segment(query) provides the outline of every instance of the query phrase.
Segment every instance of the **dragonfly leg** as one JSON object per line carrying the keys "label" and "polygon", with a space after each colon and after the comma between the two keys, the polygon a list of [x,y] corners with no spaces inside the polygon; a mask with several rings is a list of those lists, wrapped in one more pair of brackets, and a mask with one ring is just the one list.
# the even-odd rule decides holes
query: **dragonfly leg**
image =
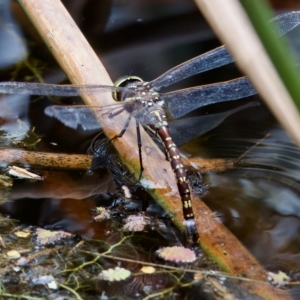
{"label": "dragonfly leg", "polygon": [[115,109],[117,108],[113,109],[116,110],[115,112],[111,111],[104,114],[104,115],[108,115],[108,118],[112,118],[118,115],[124,111],[126,109],[123,107],[117,110]]}
{"label": "dragonfly leg", "polygon": [[[143,172],[144,170],[142,160],[141,142],[140,125],[138,121],[136,119],[136,126],[137,140],[139,153],[140,171],[139,179],[137,180],[140,180]],[[132,115],[129,115],[123,128],[119,134],[113,137],[110,141],[110,142],[117,138],[119,138],[123,136],[123,135],[126,131],[132,118]]]}
{"label": "dragonfly leg", "polygon": [[124,134],[128,128],[130,122],[132,118],[132,114],[131,116],[130,114],[126,121],[122,129],[119,134],[115,135],[111,140],[110,138],[110,142],[117,138],[121,138]]}
{"label": "dragonfly leg", "polygon": [[103,133],[102,131],[96,135],[93,139],[91,144],[90,149],[94,154],[98,153],[97,145],[95,144],[98,142],[99,138]]}
{"label": "dragonfly leg", "polygon": [[142,158],[142,151],[141,149],[142,145],[141,140],[140,125],[137,119],[136,120],[136,127],[137,139],[139,155],[140,169],[140,173],[138,181],[139,180],[140,180],[142,176],[142,174],[144,170]]}
{"label": "dragonfly leg", "polygon": [[[144,170],[142,160],[141,142],[140,125],[138,121],[136,119],[136,124],[137,140],[139,153],[140,171],[139,179],[137,180],[140,180],[143,172]],[[115,136],[111,139],[110,138],[110,142],[117,138],[118,138],[122,137],[128,128],[130,122],[132,118],[132,114],[130,114],[125,123],[120,133]],[[108,115],[109,118],[112,118],[116,116],[123,111],[124,111],[124,108],[123,108],[119,110],[113,113],[114,112],[110,112]]]}

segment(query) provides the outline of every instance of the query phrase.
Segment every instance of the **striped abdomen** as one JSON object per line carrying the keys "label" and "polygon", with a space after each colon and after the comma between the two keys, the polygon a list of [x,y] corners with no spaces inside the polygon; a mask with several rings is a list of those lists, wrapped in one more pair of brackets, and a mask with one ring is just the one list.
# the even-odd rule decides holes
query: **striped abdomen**
{"label": "striped abdomen", "polygon": [[180,153],[177,147],[172,140],[169,130],[167,119],[162,109],[154,109],[149,111],[154,115],[157,122],[155,125],[150,124],[149,127],[158,134],[162,141],[164,145],[167,155],[168,159],[175,174],[177,180],[177,184],[182,203],[183,209],[183,214],[185,221],[185,225],[187,229],[188,236],[192,238],[194,242],[198,239],[198,235],[195,222],[191,201],[191,190],[189,185],[187,181],[187,176],[185,168],[182,163]]}

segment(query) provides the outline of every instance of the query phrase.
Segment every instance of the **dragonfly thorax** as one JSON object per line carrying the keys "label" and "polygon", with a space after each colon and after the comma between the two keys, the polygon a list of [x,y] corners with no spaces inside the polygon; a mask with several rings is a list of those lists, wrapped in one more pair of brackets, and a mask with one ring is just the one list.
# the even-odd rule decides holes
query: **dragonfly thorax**
{"label": "dragonfly thorax", "polygon": [[143,99],[144,102],[148,102],[149,103],[148,106],[152,106],[155,103],[159,102],[160,100],[159,94],[152,88],[151,87],[148,82],[136,82],[132,83],[127,86],[126,87],[135,91],[136,95],[135,99]]}
{"label": "dragonfly thorax", "polygon": [[[126,87],[126,88],[134,91],[134,95],[128,95],[117,92],[113,92],[113,98],[118,101],[123,101],[127,102],[138,101],[132,106],[144,109],[149,108],[154,106],[152,105],[157,104],[161,105],[159,95],[151,86],[148,82],[144,82],[140,77],[132,76],[124,76],[119,79],[115,82],[114,86],[119,87]],[[128,111],[131,110],[128,106]]]}

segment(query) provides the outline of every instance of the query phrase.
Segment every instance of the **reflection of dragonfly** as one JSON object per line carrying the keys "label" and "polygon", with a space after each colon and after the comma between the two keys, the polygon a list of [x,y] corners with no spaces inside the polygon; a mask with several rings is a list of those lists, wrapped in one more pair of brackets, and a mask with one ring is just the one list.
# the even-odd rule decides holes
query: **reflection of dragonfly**
{"label": "reflection of dragonfly", "polygon": [[[154,132],[159,135],[165,147],[167,155],[177,179],[178,189],[182,200],[185,223],[189,236],[195,240],[198,236],[191,204],[191,191],[187,181],[185,169],[182,164],[179,151],[173,142],[169,130],[167,120],[161,105],[164,105],[175,119],[180,117],[200,107],[210,104],[247,97],[257,93],[247,78],[243,77],[227,82],[195,87],[164,94],[156,93],[159,89],[196,74],[230,63],[234,60],[223,46],[188,61],[170,70],[149,83],[128,81],[127,87],[113,87],[92,85],[78,86],[71,85],[65,86],[32,83],[6,82],[0,83],[0,93],[20,93],[36,95],[73,96],[109,91],[116,92],[125,101],[111,106],[103,107],[71,106],[51,106],[46,108],[45,113],[58,119],[67,126],[74,128],[80,125],[87,130],[100,128],[92,114],[98,112],[111,118],[115,117],[123,111],[129,112],[129,116],[122,130],[117,137],[121,137],[126,130],[133,116],[136,121],[140,158],[141,163],[141,157],[139,129],[140,124],[147,125]],[[280,36],[291,30],[300,23],[300,12],[283,14],[271,20],[277,23],[277,35]],[[180,130],[183,120],[173,122],[172,127]],[[197,128],[201,119],[193,118],[193,128]],[[186,134],[188,140],[192,138]],[[194,130],[193,137],[197,136]]]}

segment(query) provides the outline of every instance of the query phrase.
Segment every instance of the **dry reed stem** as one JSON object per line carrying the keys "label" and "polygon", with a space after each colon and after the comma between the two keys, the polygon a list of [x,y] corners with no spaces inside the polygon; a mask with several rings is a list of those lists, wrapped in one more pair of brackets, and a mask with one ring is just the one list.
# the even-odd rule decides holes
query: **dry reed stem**
{"label": "dry reed stem", "polygon": [[[42,1],[30,0],[19,0],[19,2],[53,54],[72,83],[77,84],[90,84],[113,85],[104,67],[60,1],[56,0],[46,0]],[[182,223],[183,219],[181,215],[181,202],[174,175],[169,163],[150,137],[141,128],[142,138],[142,143],[147,146],[147,153],[143,152],[143,157],[145,168],[144,177],[154,184],[164,187],[157,195],[172,203],[171,209],[164,203],[162,204],[166,210],[172,210],[179,218],[178,224],[183,229]],[[122,138],[113,140],[113,144],[118,152],[120,157],[129,170],[138,177],[140,170],[134,122],[131,122],[130,126]],[[118,122],[108,118],[95,115],[108,138],[110,139],[120,132],[128,114],[122,113],[116,118]],[[116,103],[112,99],[110,92],[99,95],[87,95],[81,96],[87,105],[100,106],[100,107]],[[159,195],[161,191],[165,195]]]}
{"label": "dry reed stem", "polygon": [[241,5],[238,0],[194,0],[220,39],[226,46],[235,59],[237,64],[241,71],[245,73],[249,79],[283,127],[284,127],[296,143],[300,146],[300,119],[298,111],[293,101],[277,73],[253,27]]}

